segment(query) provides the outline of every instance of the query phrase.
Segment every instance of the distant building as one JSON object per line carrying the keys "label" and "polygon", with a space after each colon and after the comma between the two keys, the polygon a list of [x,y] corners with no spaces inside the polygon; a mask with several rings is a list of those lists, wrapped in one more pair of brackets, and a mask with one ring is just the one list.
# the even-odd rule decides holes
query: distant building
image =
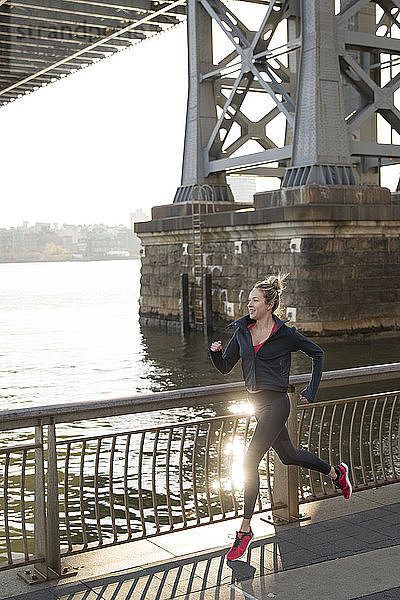
{"label": "distant building", "polygon": [[26,221],[22,226],[8,229],[0,228],[0,261],[27,260],[61,260],[78,258],[97,259],[115,257],[126,258],[131,256],[139,258],[140,246],[140,240],[131,229],[123,226],[89,225],[75,225],[63,224],[60,228],[58,224],[38,223],[30,227]]}
{"label": "distant building", "polygon": [[230,186],[235,200],[237,202],[253,202],[253,197],[256,192],[256,176],[239,176],[227,176],[227,182]]}
{"label": "distant building", "polygon": [[150,217],[149,216],[143,209],[138,209],[133,212],[130,213],[130,222],[131,228],[133,231],[134,227],[134,223],[139,222],[148,221]]}

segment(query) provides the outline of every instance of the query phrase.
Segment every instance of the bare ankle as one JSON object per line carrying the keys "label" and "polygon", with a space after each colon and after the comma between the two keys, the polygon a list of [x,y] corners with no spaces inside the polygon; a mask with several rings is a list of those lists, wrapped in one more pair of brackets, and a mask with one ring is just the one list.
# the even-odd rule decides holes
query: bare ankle
{"label": "bare ankle", "polygon": [[241,532],[245,532],[246,533],[250,531],[251,530],[250,521],[251,520],[244,519],[242,522],[240,529]]}

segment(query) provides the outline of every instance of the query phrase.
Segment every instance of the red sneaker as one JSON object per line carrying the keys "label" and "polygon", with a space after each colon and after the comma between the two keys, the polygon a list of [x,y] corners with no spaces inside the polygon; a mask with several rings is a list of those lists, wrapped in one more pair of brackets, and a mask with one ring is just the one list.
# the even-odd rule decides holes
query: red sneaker
{"label": "red sneaker", "polygon": [[352,492],[352,486],[349,477],[349,471],[348,467],[346,463],[342,462],[334,468],[340,471],[340,474],[336,480],[334,480],[334,485],[340,489],[345,499],[347,499],[351,496]]}
{"label": "red sneaker", "polygon": [[251,529],[248,533],[238,532],[236,533],[236,537],[234,543],[229,551],[226,556],[227,560],[232,561],[236,560],[243,556],[252,540],[254,538],[254,534]]}

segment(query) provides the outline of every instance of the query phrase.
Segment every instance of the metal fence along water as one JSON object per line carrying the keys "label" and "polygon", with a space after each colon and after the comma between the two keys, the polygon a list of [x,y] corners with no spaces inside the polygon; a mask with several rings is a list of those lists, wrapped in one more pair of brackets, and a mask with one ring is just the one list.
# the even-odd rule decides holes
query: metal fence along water
{"label": "metal fence along water", "polygon": [[[0,425],[3,432],[24,428],[34,429],[34,440],[0,448],[2,499],[0,522],[0,570],[35,564],[36,575],[46,578],[60,574],[62,556],[70,555],[237,517],[241,513],[243,501],[241,460],[256,423],[249,412],[231,412],[225,415],[126,431],[112,431],[112,416],[162,410],[166,416],[169,409],[185,406],[207,406],[245,399],[245,391],[242,382],[133,397],[0,412]],[[349,464],[355,491],[400,481],[400,392],[392,391],[296,406],[296,399],[309,375],[291,377],[289,392],[292,408],[288,424],[290,434],[300,447],[314,452],[332,465],[343,460]],[[256,511],[271,510],[276,517],[286,522],[297,518],[299,504],[337,495],[331,481],[318,473],[280,464],[272,452],[267,453],[260,467],[261,486]],[[325,372],[320,387],[332,387],[372,381],[377,382],[400,377],[400,363]],[[110,416],[110,433],[57,439],[57,425]]]}

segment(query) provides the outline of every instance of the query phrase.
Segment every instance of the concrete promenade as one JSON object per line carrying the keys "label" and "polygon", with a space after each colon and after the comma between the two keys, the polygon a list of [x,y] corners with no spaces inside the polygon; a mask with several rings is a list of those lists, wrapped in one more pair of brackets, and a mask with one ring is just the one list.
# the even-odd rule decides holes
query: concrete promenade
{"label": "concrete promenade", "polygon": [[76,556],[65,561],[77,574],[62,581],[29,587],[12,572],[0,574],[0,599],[13,598],[21,600],[165,600],[172,598],[183,600],[263,600],[269,598],[280,600],[353,600],[361,598],[365,600],[400,600],[400,483],[387,486],[356,493],[347,501],[338,497],[301,506],[301,513],[305,519],[298,524],[275,527],[256,516],[253,525],[256,538],[243,560],[228,564],[224,558],[239,520],[234,520],[136,542],[121,546]]}

